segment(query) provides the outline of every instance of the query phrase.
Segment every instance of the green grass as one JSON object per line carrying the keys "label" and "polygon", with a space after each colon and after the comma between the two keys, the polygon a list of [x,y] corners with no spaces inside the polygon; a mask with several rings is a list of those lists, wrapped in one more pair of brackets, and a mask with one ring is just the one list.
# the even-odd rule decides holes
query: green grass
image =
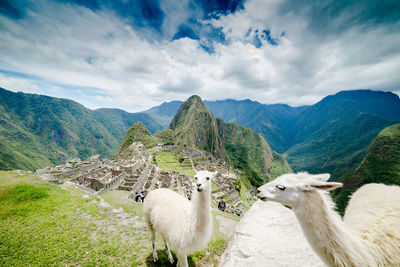
{"label": "green grass", "polygon": [[[43,266],[55,265],[57,266],[70,265],[93,266],[168,266],[164,245],[160,236],[156,237],[160,260],[154,265],[152,259],[150,235],[143,223],[142,204],[133,202],[127,199],[128,192],[115,190],[101,195],[113,208],[99,206],[100,200],[95,197],[88,196],[83,192],[67,184],[63,187],[42,181],[31,174],[24,172],[0,172],[0,266],[24,266],[28,265]],[[188,257],[189,266],[217,265],[219,257],[226,248],[226,237],[219,231],[218,222],[215,217],[218,214],[229,217],[230,215],[217,211],[213,213],[214,225],[212,239],[207,248]],[[137,226],[131,222],[125,225],[113,210],[122,208],[137,221],[141,222],[143,226]]]}
{"label": "green grass", "polygon": [[[217,258],[222,255],[227,245],[226,235],[219,231],[219,224],[216,215],[220,215],[239,221],[241,217],[216,210],[212,211],[214,221],[212,239],[206,250],[200,251],[188,256],[188,260],[189,266],[202,266],[205,264],[211,264],[215,266],[218,264]],[[142,204],[138,203],[133,203],[127,199],[129,192],[116,190],[102,194],[101,196],[115,208],[123,208],[128,212],[142,216],[142,209],[141,211]],[[167,254],[164,248],[164,244],[160,235],[157,235],[156,244],[157,248],[163,248],[157,251],[159,259],[158,263],[153,262],[152,254],[147,255],[146,262],[146,266],[174,266],[169,263]],[[176,264],[177,259],[175,253],[172,252]],[[148,240],[150,240],[150,236],[148,233]]]}
{"label": "green grass", "polygon": [[[82,193],[66,190],[58,186],[41,181],[30,174],[25,173],[21,175],[15,172],[0,172],[0,266],[19,266],[34,265],[38,266],[61,265],[107,266],[111,265],[136,266],[138,262],[143,262],[146,255],[151,250],[146,242],[135,243],[131,241],[145,236],[127,227],[113,226],[115,222],[109,217],[109,211],[98,207],[96,198],[83,198]],[[120,235],[119,231],[124,231],[124,235]]]}
{"label": "green grass", "polygon": [[179,159],[180,153],[176,152],[177,151],[173,151],[171,152],[160,152],[155,154],[156,159],[156,163],[162,170],[167,171],[172,171],[170,170],[176,171],[180,173],[188,175],[193,176],[195,175],[195,171],[190,167],[184,165],[190,165],[190,160],[186,159],[181,163],[179,163]]}
{"label": "green grass", "polygon": [[129,200],[128,197],[131,192],[122,190],[115,190],[104,193],[100,196],[109,203],[115,208],[117,209],[122,208],[127,212],[135,215],[143,217],[142,204]]}
{"label": "green grass", "polygon": [[[214,220],[212,239],[205,250],[197,252],[188,256],[188,260],[189,266],[202,266],[205,264],[211,264],[216,267],[218,262],[217,260],[222,254],[226,248],[227,244],[226,236],[219,231],[219,224],[216,215],[220,215],[239,221],[240,217],[217,210],[213,210],[213,222]],[[142,204],[133,202],[127,199],[129,192],[116,190],[114,191],[108,192],[101,195],[113,208],[122,208],[126,211],[139,216],[143,216],[142,208]],[[159,261],[155,263],[153,262],[153,258],[151,253],[148,254],[145,260],[147,266],[176,266],[169,263],[167,254],[161,237],[158,233],[156,240],[156,244],[157,248],[161,248],[163,249],[157,250]],[[172,250],[172,254],[176,264],[177,258],[174,252]],[[150,235],[148,232],[146,242],[150,242]]]}

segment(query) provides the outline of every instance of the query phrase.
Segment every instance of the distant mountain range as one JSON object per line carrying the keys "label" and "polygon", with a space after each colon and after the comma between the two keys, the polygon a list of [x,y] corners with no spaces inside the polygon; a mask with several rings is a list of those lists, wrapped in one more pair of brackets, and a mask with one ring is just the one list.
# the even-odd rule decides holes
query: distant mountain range
{"label": "distant mountain range", "polygon": [[[308,171],[312,173],[319,173],[328,172],[332,174],[332,179],[336,180],[345,174],[353,171],[361,162],[370,144],[382,129],[390,125],[400,122],[400,100],[398,96],[390,92],[366,90],[341,91],[334,95],[328,96],[312,106],[291,107],[283,104],[268,105],[249,100],[238,101],[234,100],[212,101],[204,101],[204,103],[216,117],[250,128],[263,135],[273,150],[284,154],[293,171]],[[162,104],[170,110],[177,106],[176,100],[173,104],[166,103]],[[161,108],[159,113],[163,113]]]}
{"label": "distant mountain range", "polygon": [[[313,173],[330,172],[334,180],[354,170],[361,162],[372,140],[386,127],[400,122],[400,101],[398,96],[393,93],[367,90],[355,90],[353,91],[343,91],[325,98],[313,105],[294,108],[284,104],[268,105],[249,100],[204,101],[205,106],[218,118],[253,129],[264,137],[273,150],[283,154],[294,171],[304,170]],[[126,132],[134,122],[141,121],[152,134],[167,127],[184,102],[178,101],[167,102],[143,112],[131,113],[116,109],[106,109],[90,110],[73,101],[31,94],[11,92],[0,88],[0,169],[13,168],[33,169],[53,164],[59,164],[69,157],[78,157],[85,158],[91,154],[98,153],[106,157],[115,155]]]}

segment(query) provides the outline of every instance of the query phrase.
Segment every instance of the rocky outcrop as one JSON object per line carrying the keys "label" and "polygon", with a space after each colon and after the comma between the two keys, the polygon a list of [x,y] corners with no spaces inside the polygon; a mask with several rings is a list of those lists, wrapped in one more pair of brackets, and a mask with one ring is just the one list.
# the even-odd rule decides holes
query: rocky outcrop
{"label": "rocky outcrop", "polygon": [[222,256],[219,267],[229,267],[233,266],[238,267],[264,267],[269,266],[273,267],[282,266],[325,266],[309,245],[303,234],[299,224],[292,211],[278,203],[257,201],[249,210],[242,219],[237,226],[233,237],[230,241],[226,250]]}

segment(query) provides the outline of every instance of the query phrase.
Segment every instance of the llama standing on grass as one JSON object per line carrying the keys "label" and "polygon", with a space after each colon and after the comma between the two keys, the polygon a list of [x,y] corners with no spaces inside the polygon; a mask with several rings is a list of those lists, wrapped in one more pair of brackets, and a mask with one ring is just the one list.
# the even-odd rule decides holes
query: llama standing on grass
{"label": "llama standing on grass", "polygon": [[203,249],[206,247],[211,237],[212,231],[211,198],[211,179],[216,173],[205,171],[200,171],[195,174],[196,184],[196,189],[193,194],[193,198],[192,202],[177,193],[168,189],[157,189],[150,192],[146,198],[143,208],[146,221],[151,232],[151,236],[154,262],[158,260],[155,244],[156,231],[161,233],[165,243],[169,260],[173,264],[173,259],[168,244],[169,242],[172,249],[177,253],[178,261],[178,266],[188,267],[187,254]]}
{"label": "llama standing on grass", "polygon": [[371,266],[400,266],[400,186],[388,186],[380,184],[367,184],[354,193],[348,206],[343,221],[334,209],[334,205],[327,191],[343,186],[341,183],[325,182],[330,178],[330,174],[311,175],[307,173],[298,173],[296,174],[284,174],[273,181],[262,186],[258,190],[258,197],[264,201],[271,200],[291,207],[297,218],[310,245],[326,264],[330,266],[354,266],[358,267]]}

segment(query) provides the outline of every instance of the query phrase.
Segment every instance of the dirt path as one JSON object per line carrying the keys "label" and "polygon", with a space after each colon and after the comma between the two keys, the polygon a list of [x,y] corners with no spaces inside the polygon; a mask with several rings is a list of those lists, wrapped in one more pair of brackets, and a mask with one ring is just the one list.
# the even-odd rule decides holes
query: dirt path
{"label": "dirt path", "polygon": [[238,222],[234,220],[221,215],[216,215],[216,219],[218,220],[219,225],[219,229],[222,233],[226,235],[228,241],[233,236],[235,228],[238,223]]}

